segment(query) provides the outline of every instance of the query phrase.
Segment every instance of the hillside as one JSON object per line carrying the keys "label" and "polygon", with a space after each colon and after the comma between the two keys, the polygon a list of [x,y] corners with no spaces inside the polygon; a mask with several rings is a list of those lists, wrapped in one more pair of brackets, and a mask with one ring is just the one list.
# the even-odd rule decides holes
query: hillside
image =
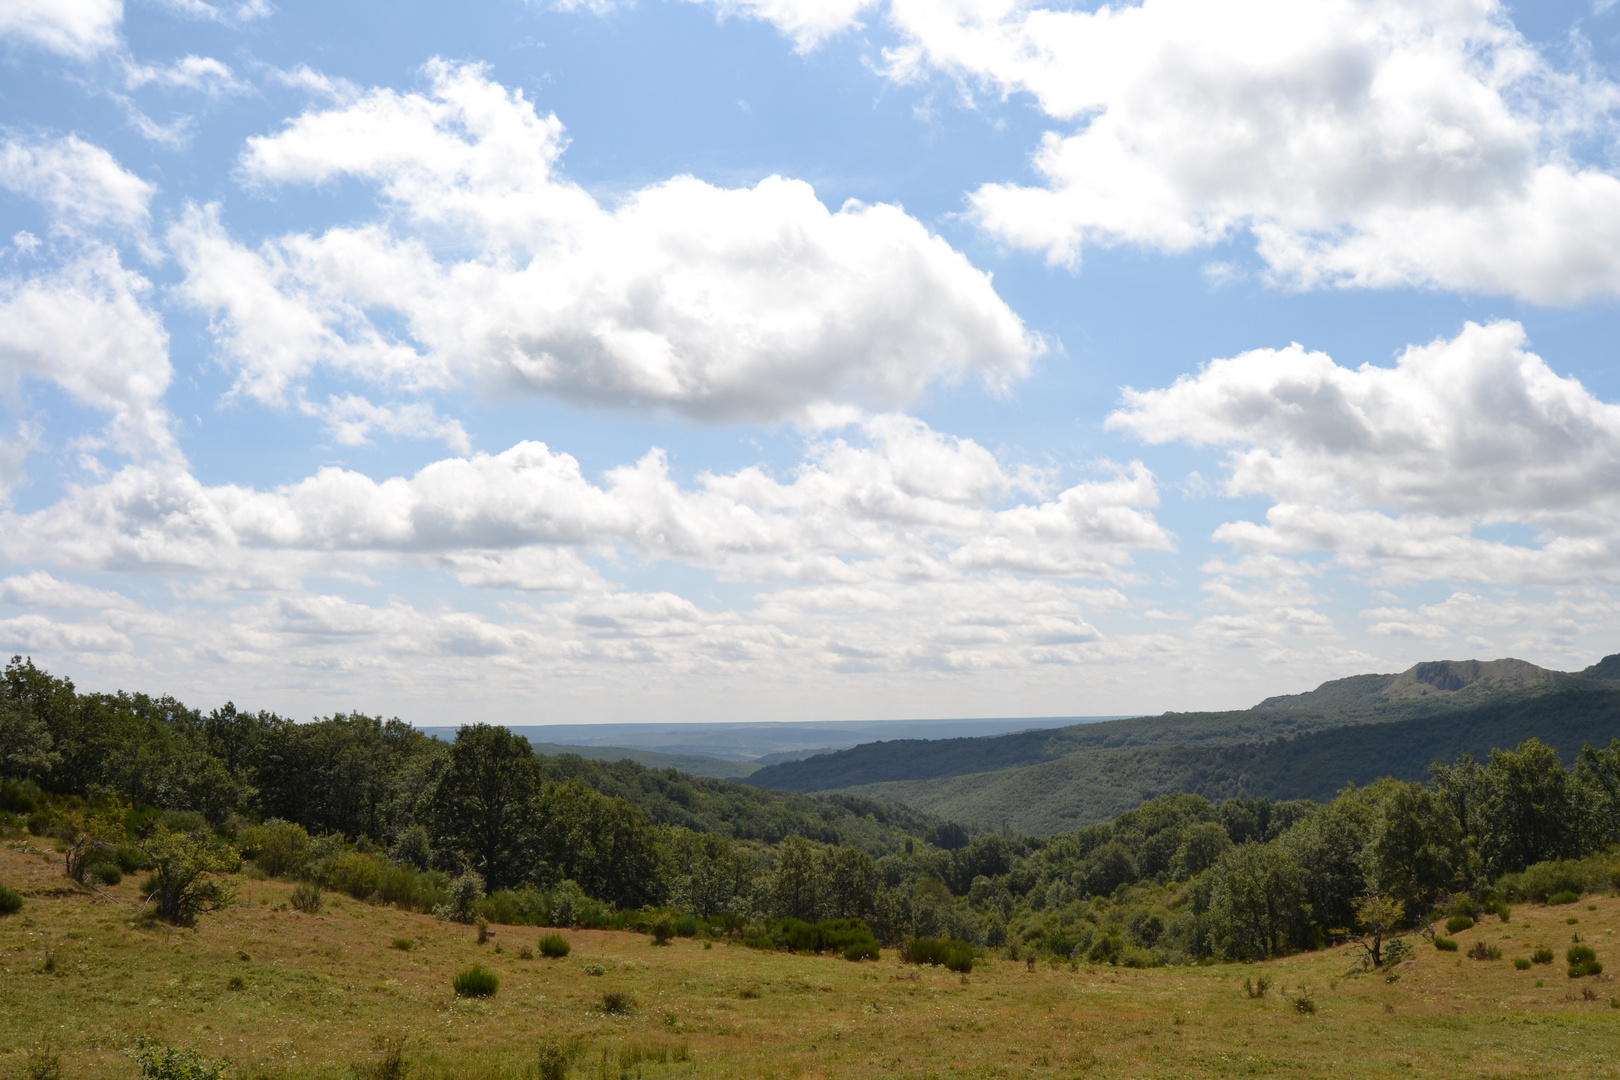
{"label": "hillside", "polygon": [[1620,684],[1571,679],[1547,691],[1503,695],[1471,708],[1383,723],[1346,725],[1284,738],[1224,745],[1174,744],[1088,748],[1035,764],[919,780],[879,782],[838,789],[841,793],[901,802],[926,812],[996,830],[1004,826],[1035,835],[1050,835],[1110,818],[1148,798],[1171,792],[1193,792],[1215,801],[1232,796],[1328,800],[1347,783],[1365,784],[1382,776],[1424,781],[1432,761],[1451,761],[1464,752],[1483,758],[1495,747],[1511,747],[1533,736],[1555,746],[1569,762],[1585,743],[1604,746],[1620,735]]}
{"label": "hillside", "polygon": [[1585,741],[1603,745],[1620,734],[1620,659],[1618,654],[1577,673],[1554,672],[1519,660],[1425,662],[1398,674],[1369,674],[1327,682],[1307,693],[1271,698],[1248,710],[1213,713],[1176,713],[984,738],[883,742],[760,769],[747,779],[751,784],[804,792],[837,791],[901,803],[990,829],[1005,826],[1043,836],[1105,819],[1163,792],[1189,791],[1215,799],[1238,795],[1325,799],[1348,782],[1364,783],[1383,775],[1421,780],[1432,762],[1541,737],[1571,757]]}
{"label": "hillside", "polygon": [[[66,887],[59,864],[15,840],[0,849],[0,879],[25,893],[23,912],[0,921],[8,977],[0,992],[0,1042],[10,1076],[57,1055],[60,1076],[94,1080],[134,1080],[138,1071],[123,1052],[138,1034],[231,1063],[233,1076],[290,1079],[407,1075],[416,1080],[536,1077],[536,1057],[547,1044],[565,1048],[571,1077],[1018,1077],[1423,1076],[1456,1076],[1461,1060],[1473,1076],[1583,1076],[1601,1073],[1616,1044],[1608,990],[1588,1001],[1558,972],[1516,971],[1508,961],[1542,942],[1563,946],[1567,908],[1520,907],[1511,926],[1491,921],[1458,934],[1464,951],[1481,939],[1503,948],[1504,959],[1480,963],[1418,947],[1393,976],[1345,977],[1347,962],[1338,950],[1306,953],[1257,965],[1133,969],[1025,963],[987,953],[969,976],[900,962],[892,950],[864,963],[679,938],[662,948],[640,933],[563,929],[572,953],[557,961],[532,956],[541,930],[495,924],[485,946],[471,927],[332,895],[319,916],[289,910],[291,882],[243,880],[240,903],[202,920],[195,931],[172,933],[133,917],[142,900],[132,879],[99,895]],[[1595,896],[1580,920],[1610,962],[1609,930],[1620,926],[1620,900]],[[450,991],[453,975],[477,961],[501,980],[493,998],[459,999]],[[397,1073],[380,1072],[384,1050],[397,1038],[403,1055]],[[1277,989],[1258,1000],[1244,994],[1244,980],[1263,976]],[[603,1007],[608,993],[623,995],[613,1014]],[[1352,1045],[1358,1067],[1344,1068]],[[1313,1013],[1295,1006],[1309,995]]]}

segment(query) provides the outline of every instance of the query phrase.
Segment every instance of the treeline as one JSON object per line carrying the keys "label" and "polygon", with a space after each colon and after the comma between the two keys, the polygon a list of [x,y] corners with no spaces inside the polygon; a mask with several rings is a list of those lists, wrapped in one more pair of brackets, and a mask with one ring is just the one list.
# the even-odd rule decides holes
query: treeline
{"label": "treeline", "polygon": [[107,843],[155,830],[176,851],[186,842],[249,858],[258,872],[298,877],[366,899],[467,918],[563,925],[650,925],[669,918],[768,941],[772,922],[862,920],[887,945],[915,938],[957,940],[1014,955],[1136,965],[1263,957],[1327,943],[1366,929],[1374,911],[1383,930],[1423,926],[1437,912],[1483,909],[1620,880],[1605,854],[1620,841],[1620,743],[1582,750],[1572,769],[1539,740],[1434,767],[1428,783],[1390,779],[1347,789],[1327,803],[1162,795],[1108,822],[1045,839],[995,833],[971,839],[959,828],[883,803],[790,796],[663,770],[536,755],[525,740],[504,728],[469,724],[447,745],[397,722],[350,714],[306,725],[226,707],[203,716],[170,699],[76,694],[70,685],[18,660],[8,667],[0,717],[0,819],[75,841],[94,832],[88,821],[122,815]]}

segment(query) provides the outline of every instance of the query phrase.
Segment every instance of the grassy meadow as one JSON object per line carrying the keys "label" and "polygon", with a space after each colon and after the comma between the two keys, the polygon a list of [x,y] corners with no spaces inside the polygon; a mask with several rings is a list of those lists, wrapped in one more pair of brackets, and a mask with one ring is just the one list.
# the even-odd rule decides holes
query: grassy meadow
{"label": "grassy meadow", "polygon": [[[319,915],[292,910],[289,882],[245,880],[234,908],[203,917],[195,931],[140,920],[137,874],[100,895],[76,888],[62,875],[60,854],[12,840],[0,852],[0,880],[25,894],[24,909],[0,923],[0,1077],[25,1077],[31,1050],[49,1036],[60,1056],[62,1080],[135,1079],[135,1066],[121,1051],[139,1034],[230,1061],[236,1078],[368,1077],[386,1042],[401,1038],[412,1079],[522,1080],[538,1077],[538,1050],[548,1038],[568,1047],[574,1077],[821,1077],[1588,1076],[1620,1074],[1620,984],[1610,976],[1569,980],[1561,961],[1574,933],[1620,970],[1620,898],[1594,895],[1558,908],[1526,905],[1454,935],[1462,949],[1443,953],[1422,941],[1392,982],[1382,974],[1355,975],[1344,950],[1326,950],[1259,964],[1134,970],[987,959],[968,976],[900,963],[891,949],[877,962],[765,953],[728,943],[679,938],[664,947],[639,934],[565,929],[572,951],[565,959],[541,958],[535,928],[496,926],[481,946],[475,928],[329,895]],[[489,999],[456,999],[450,986],[456,973],[477,961],[499,974],[499,991]],[[1545,944],[1556,961],[1517,971],[1511,962]],[[1501,960],[1470,960],[1465,953],[1480,939],[1503,950]],[[631,995],[628,1012],[607,1012],[603,995]],[[1244,992],[1263,978],[1271,983],[1263,998]]]}

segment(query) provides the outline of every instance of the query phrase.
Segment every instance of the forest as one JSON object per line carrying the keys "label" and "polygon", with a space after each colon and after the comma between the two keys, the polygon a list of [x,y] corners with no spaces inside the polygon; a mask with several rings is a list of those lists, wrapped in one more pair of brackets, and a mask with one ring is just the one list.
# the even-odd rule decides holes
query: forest
{"label": "forest", "polygon": [[1009,956],[1135,966],[1255,959],[1424,928],[1445,917],[1507,916],[1509,904],[1620,883],[1620,742],[1582,748],[1571,767],[1538,738],[1433,765],[1425,782],[1388,778],[1344,788],[1331,800],[1208,799],[1196,793],[1162,794],[1106,822],[1046,838],[983,832],[875,800],[806,796],[634,765],[536,754],[527,741],[499,726],[468,724],[446,743],[398,721],[346,713],[307,723],[226,706],[204,714],[166,696],[80,694],[70,682],[17,657],[6,667],[0,720],[0,828],[54,839],[66,874],[86,887],[144,873],[152,915],[184,924],[226,904],[242,875],[290,878],[376,904],[391,904],[457,921],[644,929],[657,933],[728,934],[774,949],[811,941],[797,926],[858,919],[886,947],[937,938]]}

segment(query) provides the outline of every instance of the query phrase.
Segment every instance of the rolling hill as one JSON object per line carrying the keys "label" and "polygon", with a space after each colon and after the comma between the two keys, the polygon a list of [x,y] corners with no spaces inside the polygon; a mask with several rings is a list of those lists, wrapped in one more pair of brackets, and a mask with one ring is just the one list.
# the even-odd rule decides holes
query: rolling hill
{"label": "rolling hill", "polygon": [[1365,783],[1384,775],[1423,780],[1431,762],[1513,745],[1535,735],[1571,758],[1585,742],[1605,745],[1620,734],[1620,659],[1611,657],[1580,673],[1551,672],[1520,661],[1433,661],[1394,675],[1367,675],[1329,682],[1306,694],[1269,699],[1252,709],[1221,713],[1172,714],[988,738],[876,743],[758,770],[747,782],[795,791],[838,791],[899,802],[956,820],[1044,835],[1107,819],[1159,793],[1190,790],[1214,799],[1235,795],[1328,799],[1347,782]]}

